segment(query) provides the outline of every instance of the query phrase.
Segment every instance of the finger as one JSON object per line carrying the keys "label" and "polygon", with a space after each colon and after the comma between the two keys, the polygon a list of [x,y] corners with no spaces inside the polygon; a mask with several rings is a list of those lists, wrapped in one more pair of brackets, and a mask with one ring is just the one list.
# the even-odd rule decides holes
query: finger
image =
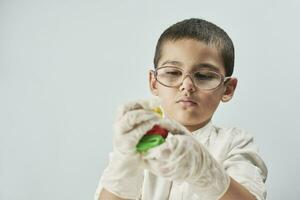
{"label": "finger", "polygon": [[129,102],[121,106],[117,109],[117,120],[118,120],[124,116],[127,112],[139,109],[143,109],[143,108],[142,104],[138,101],[133,101],[135,102]]}
{"label": "finger", "polygon": [[152,111],[140,110],[136,110],[128,112],[127,112],[120,120],[116,122],[115,127],[116,131],[124,134],[130,131],[136,127],[144,122],[154,119],[159,119],[159,116],[153,112]]}
{"label": "finger", "polygon": [[152,148],[147,151],[147,153],[143,154],[143,159],[146,160],[168,160],[170,156],[171,152],[172,153],[170,148],[169,143],[165,142],[164,143],[158,146]]}
{"label": "finger", "polygon": [[[166,178],[170,177],[174,177],[180,168],[184,167],[188,167],[182,163],[182,160],[186,160],[186,156],[188,155],[188,151],[185,149],[187,145],[184,145],[184,139],[182,138],[189,136],[174,135],[176,136],[168,137],[165,143],[164,143],[158,146],[148,150],[146,154],[142,155],[146,168],[150,171],[155,174],[160,175]],[[180,141],[180,138],[183,139],[183,141]]]}
{"label": "finger", "polygon": [[159,98],[152,98],[145,100],[141,100],[129,102],[119,107],[117,113],[117,120],[119,119],[127,113],[127,112],[139,109],[151,110],[155,108],[160,106],[161,103]]}
{"label": "finger", "polygon": [[177,122],[173,120],[166,118],[162,118],[164,119],[161,119],[158,125],[161,126],[161,127],[166,129],[170,132],[175,135],[177,134],[182,135],[186,135],[190,133],[186,128]]}
{"label": "finger", "polygon": [[154,118],[140,124],[134,128],[130,131],[125,134],[131,134],[132,136],[131,138],[137,142],[134,144],[137,144],[143,136],[159,122],[159,118]]}
{"label": "finger", "polygon": [[146,154],[142,155],[143,160],[144,162],[145,168],[153,173],[153,174],[167,178],[170,177],[173,173],[175,167],[180,163],[174,163],[171,158],[172,151],[168,145],[167,143],[163,143],[163,144],[148,150]]}
{"label": "finger", "polygon": [[188,137],[192,137],[191,136],[179,135],[170,135],[170,137],[166,138],[165,142],[162,144],[153,148],[149,149],[146,154],[142,156],[146,159],[153,160],[165,161],[169,164],[172,159],[174,161],[179,160],[187,154],[192,145]]}
{"label": "finger", "polygon": [[117,149],[125,149],[126,152],[135,153],[136,153],[136,146],[144,135],[148,132],[147,131],[151,129],[158,121],[157,119],[153,119],[149,121],[147,121],[137,126],[130,131],[125,133],[124,132],[118,133],[116,134],[119,134],[114,141],[114,146],[117,147],[119,148]]}

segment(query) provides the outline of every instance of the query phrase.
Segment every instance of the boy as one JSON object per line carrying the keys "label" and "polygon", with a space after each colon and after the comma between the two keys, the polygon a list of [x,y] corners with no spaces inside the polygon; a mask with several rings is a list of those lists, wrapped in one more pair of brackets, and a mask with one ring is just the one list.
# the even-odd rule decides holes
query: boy
{"label": "boy", "polygon": [[[253,138],[240,129],[236,128],[227,129],[214,126],[211,121],[212,117],[220,102],[227,102],[232,98],[237,84],[237,79],[232,77],[234,62],[234,49],[232,41],[222,29],[211,23],[200,19],[187,19],[171,26],[161,35],[157,43],[154,61],[155,70],[149,72],[149,83],[152,94],[157,97],[158,101],[139,101],[126,104],[120,110],[115,124],[114,149],[110,157],[110,161],[102,176],[95,198],[103,200],[124,199],[163,200],[171,199],[198,200],[202,199],[207,200],[252,200],[256,199],[261,200],[266,198],[266,192],[265,183],[267,175],[267,169],[263,161],[259,156],[257,149],[253,142]],[[164,143],[141,154],[136,151],[136,145],[146,132],[154,126],[158,125],[168,130],[169,134]],[[159,105],[163,109],[164,118],[160,118],[150,110]]]}

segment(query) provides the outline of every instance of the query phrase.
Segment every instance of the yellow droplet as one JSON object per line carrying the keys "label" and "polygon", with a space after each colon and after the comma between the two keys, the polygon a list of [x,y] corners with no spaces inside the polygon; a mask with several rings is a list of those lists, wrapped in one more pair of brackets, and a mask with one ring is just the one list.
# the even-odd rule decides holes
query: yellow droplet
{"label": "yellow droplet", "polygon": [[157,108],[152,109],[152,111],[160,115],[161,118],[163,116],[162,109],[161,111],[160,107],[155,107]]}

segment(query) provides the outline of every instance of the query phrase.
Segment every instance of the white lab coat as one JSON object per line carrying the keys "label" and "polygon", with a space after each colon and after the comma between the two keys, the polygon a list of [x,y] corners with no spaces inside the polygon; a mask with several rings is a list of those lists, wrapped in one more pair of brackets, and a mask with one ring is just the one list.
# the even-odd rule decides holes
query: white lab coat
{"label": "white lab coat", "polygon": [[[265,183],[267,176],[267,169],[262,159],[259,155],[257,146],[254,143],[253,137],[242,130],[237,128],[220,128],[213,125],[211,121],[209,123],[200,129],[193,132],[192,135],[201,143],[206,147],[211,154],[224,168],[228,175],[244,186],[247,189],[259,200],[265,200],[266,196],[266,188]],[[175,181],[169,181],[161,177],[159,177],[145,170],[144,177],[144,181],[141,187],[141,193],[140,200],[204,200],[198,192],[192,190],[187,182],[179,183]],[[99,199],[98,198],[103,186],[99,185],[95,194],[95,199]]]}

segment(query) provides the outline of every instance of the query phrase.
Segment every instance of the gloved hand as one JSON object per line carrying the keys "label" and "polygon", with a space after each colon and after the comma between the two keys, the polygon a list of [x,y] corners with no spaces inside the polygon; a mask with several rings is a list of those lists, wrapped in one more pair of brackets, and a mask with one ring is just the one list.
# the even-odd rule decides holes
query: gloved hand
{"label": "gloved hand", "polygon": [[[216,200],[223,196],[223,195],[228,189],[230,182],[230,177],[225,172],[221,165],[213,158],[203,145],[190,135],[189,131],[174,121],[169,120],[173,122],[167,127],[158,123],[162,127],[168,129],[171,134],[173,130],[178,133],[182,131],[183,135],[175,135],[169,134],[164,143],[149,150],[147,154],[143,156],[145,163],[147,169],[154,174],[164,177],[173,181],[183,182],[187,182],[192,189],[202,197],[207,200]],[[160,121],[166,120],[164,118]]]}
{"label": "gloved hand", "polygon": [[140,190],[142,186],[143,176],[143,162],[140,155],[136,150],[136,145],[146,132],[154,126],[160,120],[159,116],[150,110],[157,107],[157,102],[149,101],[137,101],[128,103],[122,106],[117,114],[117,119],[114,125],[113,151],[111,155],[108,167],[105,169],[100,181],[101,186],[110,192],[122,198],[129,199],[137,199],[140,193]]}

